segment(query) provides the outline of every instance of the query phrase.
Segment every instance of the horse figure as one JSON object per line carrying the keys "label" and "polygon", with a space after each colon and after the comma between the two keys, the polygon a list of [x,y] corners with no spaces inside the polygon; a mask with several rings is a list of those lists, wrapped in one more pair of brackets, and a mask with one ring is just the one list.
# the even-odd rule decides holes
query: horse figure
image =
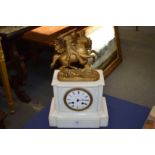
{"label": "horse figure", "polygon": [[68,36],[63,37],[63,39],[56,40],[54,46],[55,44],[55,49],[57,52],[58,53],[54,55],[53,58],[51,65],[52,69],[54,67],[55,63],[59,60],[61,64],[62,65],[60,69],[65,68],[71,68],[75,69],[76,67],[71,65],[72,63],[79,62],[85,68],[91,67],[90,66],[90,64],[88,60],[89,58],[94,57],[93,53],[96,53],[92,50],[91,49],[91,40],[85,36],[86,35],[82,32],[76,33],[74,32],[70,35],[66,35]]}

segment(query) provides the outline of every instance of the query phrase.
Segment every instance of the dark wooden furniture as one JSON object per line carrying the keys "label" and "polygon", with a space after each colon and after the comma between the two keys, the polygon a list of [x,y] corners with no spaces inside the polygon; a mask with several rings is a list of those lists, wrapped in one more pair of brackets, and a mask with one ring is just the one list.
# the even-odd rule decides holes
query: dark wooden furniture
{"label": "dark wooden furniture", "polygon": [[21,36],[23,35],[23,33],[33,29],[37,27],[32,27],[14,26],[5,26],[0,28],[1,43],[2,47],[3,53],[5,57],[5,60],[8,71],[10,86],[14,89],[15,93],[20,100],[24,102],[29,102],[30,100],[30,98],[25,92],[22,88],[23,85],[26,79],[27,70],[26,65],[24,61],[24,57],[23,57],[21,52],[18,50],[17,45],[19,44]]}
{"label": "dark wooden furniture", "polygon": [[31,58],[35,65],[37,65],[39,62],[40,57],[40,53],[46,50],[41,50],[43,49],[47,49],[51,51],[51,58],[54,55],[55,51],[54,47],[54,43],[55,39],[57,39],[61,35],[68,34],[68,33],[73,31],[77,29],[80,29],[86,26],[41,26],[25,33],[24,34],[22,38],[25,43],[26,41],[26,44],[29,44],[29,52],[31,56]]}
{"label": "dark wooden furniture", "polygon": [[139,26],[136,26],[136,31],[140,30],[139,29]]}
{"label": "dark wooden furniture", "polygon": [[6,128],[4,123],[5,117],[6,119],[6,114],[0,109],[0,129],[5,129]]}
{"label": "dark wooden furniture", "polygon": [[[4,54],[1,46],[1,42],[0,44],[0,76],[2,81],[6,96],[9,109],[11,113],[14,113],[15,112],[13,99],[12,95],[12,91],[11,90],[9,81],[8,76],[8,74],[6,66]],[[1,37],[0,40],[1,41]]]}
{"label": "dark wooden furniture", "polygon": [[35,43],[44,45],[49,46],[53,46],[53,40],[57,38],[60,35],[77,28],[77,26],[43,26],[32,30],[25,33],[24,34],[22,38],[25,40],[30,41]]}

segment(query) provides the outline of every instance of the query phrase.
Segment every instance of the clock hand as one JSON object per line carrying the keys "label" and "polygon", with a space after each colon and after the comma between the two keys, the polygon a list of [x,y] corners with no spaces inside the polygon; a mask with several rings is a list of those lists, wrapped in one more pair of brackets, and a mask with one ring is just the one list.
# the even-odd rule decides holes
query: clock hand
{"label": "clock hand", "polygon": [[80,101],[90,101],[88,99],[84,100],[84,99]]}
{"label": "clock hand", "polygon": [[87,99],[80,99],[82,100],[78,99],[77,98],[77,102],[82,101],[90,101]]}
{"label": "clock hand", "polygon": [[69,102],[69,104],[74,104],[74,102]]}
{"label": "clock hand", "polygon": [[90,101],[88,100],[81,99],[83,100],[78,99],[75,101],[79,102],[80,101]]}
{"label": "clock hand", "polygon": [[82,102],[81,104],[87,105],[87,103]]}

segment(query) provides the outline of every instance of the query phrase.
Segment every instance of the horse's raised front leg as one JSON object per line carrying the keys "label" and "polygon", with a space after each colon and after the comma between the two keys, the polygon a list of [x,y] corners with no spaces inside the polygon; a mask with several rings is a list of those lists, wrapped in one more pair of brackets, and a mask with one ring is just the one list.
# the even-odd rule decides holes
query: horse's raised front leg
{"label": "horse's raised front leg", "polygon": [[51,66],[52,69],[59,58],[61,56],[59,54],[55,54],[53,57],[52,62],[50,66]]}

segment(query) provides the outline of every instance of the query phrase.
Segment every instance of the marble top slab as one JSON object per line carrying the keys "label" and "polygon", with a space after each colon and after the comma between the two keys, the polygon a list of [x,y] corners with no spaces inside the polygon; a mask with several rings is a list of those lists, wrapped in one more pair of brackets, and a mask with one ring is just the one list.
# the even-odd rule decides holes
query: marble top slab
{"label": "marble top slab", "polygon": [[24,28],[26,28],[26,26],[0,26],[0,34],[6,34],[6,35],[20,30]]}

